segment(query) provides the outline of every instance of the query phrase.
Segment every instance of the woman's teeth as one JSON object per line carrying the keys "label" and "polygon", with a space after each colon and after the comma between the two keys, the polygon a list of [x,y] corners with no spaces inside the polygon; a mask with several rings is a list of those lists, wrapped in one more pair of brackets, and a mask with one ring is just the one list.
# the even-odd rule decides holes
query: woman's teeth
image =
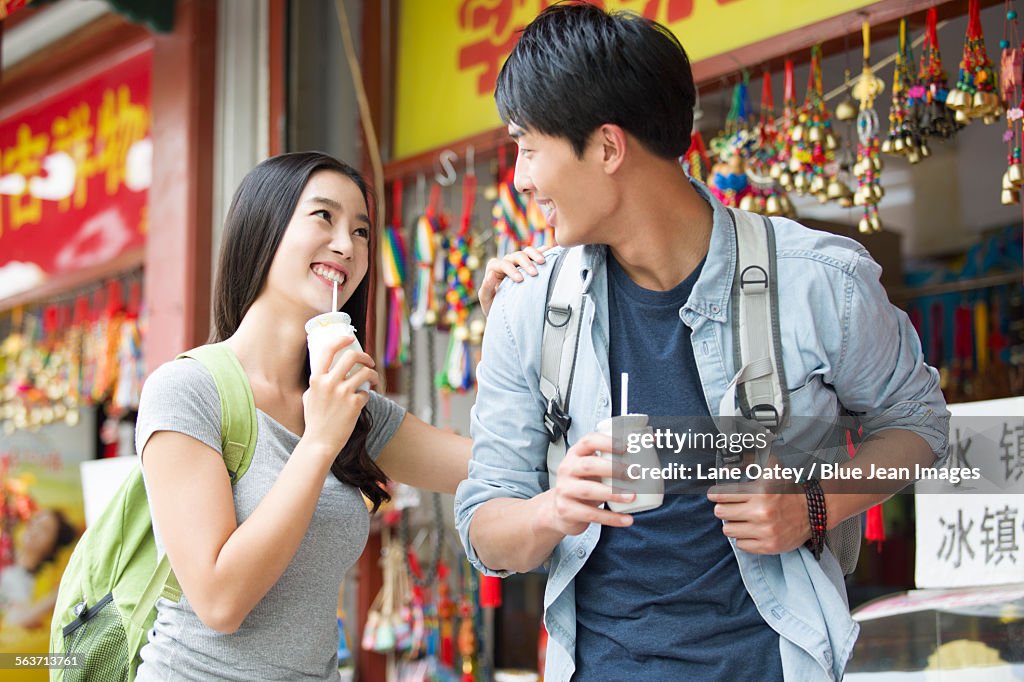
{"label": "woman's teeth", "polygon": [[314,266],[312,269],[314,273],[323,278],[333,282],[337,282],[339,286],[345,284],[345,276],[340,272],[331,268],[323,266]]}

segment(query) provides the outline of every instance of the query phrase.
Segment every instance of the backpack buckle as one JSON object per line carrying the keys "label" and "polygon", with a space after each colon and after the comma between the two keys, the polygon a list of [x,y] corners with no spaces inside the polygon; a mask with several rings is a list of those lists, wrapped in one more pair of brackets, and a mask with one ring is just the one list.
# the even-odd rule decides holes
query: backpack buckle
{"label": "backpack buckle", "polygon": [[553,443],[566,437],[572,421],[571,417],[566,413],[556,399],[553,397],[549,399],[544,415],[544,424],[550,440]]}
{"label": "backpack buckle", "polygon": [[780,421],[779,414],[774,405],[768,404],[760,404],[751,408],[751,418],[758,422],[759,425],[769,429],[777,429],[780,425]]}

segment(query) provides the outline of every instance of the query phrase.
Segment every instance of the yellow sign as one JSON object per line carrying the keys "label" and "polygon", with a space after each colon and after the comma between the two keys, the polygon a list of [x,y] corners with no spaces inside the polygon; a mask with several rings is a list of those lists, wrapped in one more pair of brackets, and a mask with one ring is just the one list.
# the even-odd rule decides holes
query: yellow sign
{"label": "yellow sign", "polygon": [[[493,89],[497,73],[518,38],[518,32],[545,7],[554,3],[549,0],[403,0],[400,7],[398,94],[394,157],[401,158],[502,125],[493,102]],[[877,0],[673,0],[600,0],[593,2],[610,10],[628,9],[665,24],[678,36],[693,63],[872,4]]]}

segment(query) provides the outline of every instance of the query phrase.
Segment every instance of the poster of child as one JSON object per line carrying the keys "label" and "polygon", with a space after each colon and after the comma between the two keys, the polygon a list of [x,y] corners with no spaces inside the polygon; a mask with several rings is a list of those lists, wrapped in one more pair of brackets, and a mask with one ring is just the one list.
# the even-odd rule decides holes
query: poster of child
{"label": "poster of child", "polygon": [[[81,463],[94,457],[98,448],[95,410],[83,409],[78,424],[57,424],[0,435],[0,654],[45,654],[49,652],[49,628],[58,585],[73,549],[85,526],[80,469]],[[47,669],[0,669],[0,682],[48,680]]]}

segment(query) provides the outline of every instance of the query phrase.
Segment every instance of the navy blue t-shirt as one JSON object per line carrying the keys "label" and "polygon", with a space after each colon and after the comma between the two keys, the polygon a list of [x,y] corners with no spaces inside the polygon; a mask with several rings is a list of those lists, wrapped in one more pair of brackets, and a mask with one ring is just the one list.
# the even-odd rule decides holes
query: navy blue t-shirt
{"label": "navy blue t-shirt", "polygon": [[[735,556],[705,493],[666,494],[661,508],[636,514],[631,528],[603,527],[597,546],[575,579],[577,612],[576,673],[573,679],[580,682],[620,681],[626,679],[667,680],[783,680],[778,636],[760,616],[742,582]],[[703,263],[679,285],[667,292],[646,290],[633,282],[609,252],[608,275],[610,337],[609,359],[614,414],[619,414],[620,373],[629,372],[628,411],[652,415],[651,426],[658,427],[656,416],[708,418],[709,412],[699,378],[688,327],[681,321],[680,311],[689,296]]]}

